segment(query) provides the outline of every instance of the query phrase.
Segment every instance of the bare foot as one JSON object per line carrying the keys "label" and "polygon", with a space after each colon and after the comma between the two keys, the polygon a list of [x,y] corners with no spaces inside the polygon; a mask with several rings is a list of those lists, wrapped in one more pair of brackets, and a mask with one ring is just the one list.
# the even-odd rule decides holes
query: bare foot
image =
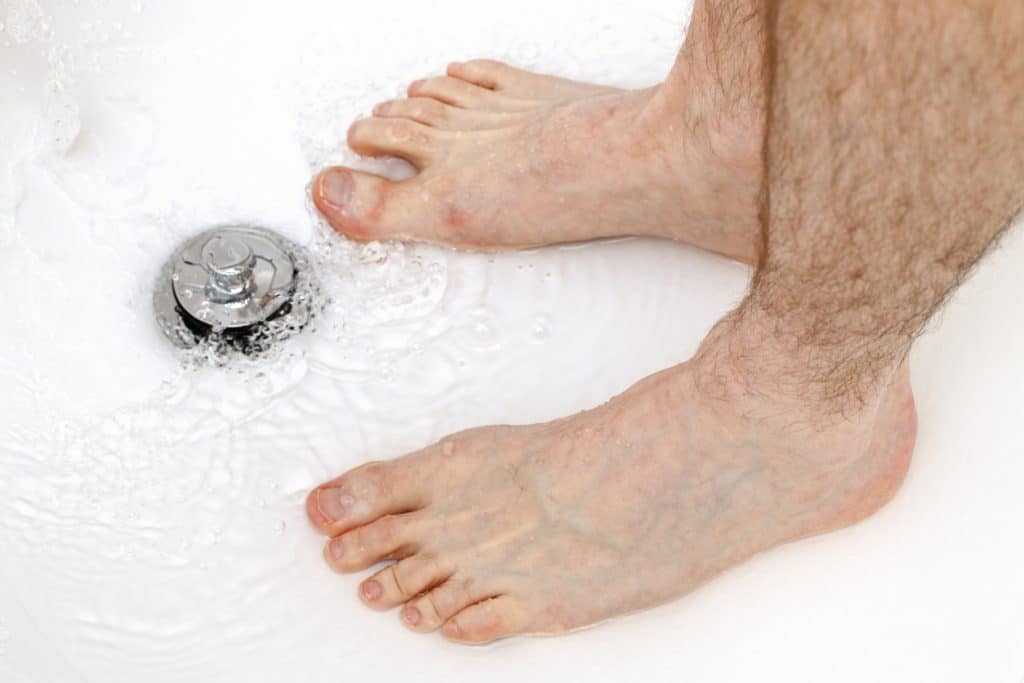
{"label": "bare foot", "polygon": [[[356,240],[420,240],[481,249],[513,248],[631,234],[676,238],[753,264],[761,244],[756,213],[761,179],[762,112],[746,98],[723,98],[710,74],[698,76],[678,67],[666,84],[646,90],[625,91],[526,72],[495,61],[476,60],[449,65],[446,76],[414,82],[408,89],[409,98],[378,104],[373,117],[356,122],[349,131],[349,145],[361,155],[402,157],[418,167],[418,175],[401,183],[343,167],[329,168],[314,181],[313,195],[316,205],[336,229]],[[694,40],[686,48],[699,60],[700,41]]]}
{"label": "bare foot", "polygon": [[536,426],[483,428],[456,434],[424,450],[393,461],[369,463],[315,489],[306,502],[312,524],[332,538],[325,549],[326,560],[339,572],[359,571],[387,558],[398,560],[361,583],[361,600],[377,610],[399,607],[403,624],[421,633],[439,629],[448,639],[475,644],[515,634],[553,634],[572,630],[678,598],[721,571],[778,544],[845,526],[866,517],[891,497],[904,477],[914,444],[916,420],[907,369],[903,367],[877,402],[842,420],[793,421],[800,409],[762,391],[751,392],[744,379],[725,372],[731,342],[713,334],[695,360],[646,379],[605,405],[570,418]]}

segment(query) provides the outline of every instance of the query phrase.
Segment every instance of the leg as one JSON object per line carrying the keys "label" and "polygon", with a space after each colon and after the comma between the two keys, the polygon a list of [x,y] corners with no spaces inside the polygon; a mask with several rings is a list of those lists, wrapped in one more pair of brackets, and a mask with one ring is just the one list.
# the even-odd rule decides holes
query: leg
{"label": "leg", "polygon": [[1016,0],[895,6],[882,0],[836,3],[780,2],[772,11],[774,69],[767,143],[766,250],[747,301],[714,329],[693,361],[651,376],[600,408],[545,425],[475,429],[398,460],[360,467],[312,491],[306,507],[314,524],[332,537],[325,556],[339,571],[357,571],[387,556],[398,560],[360,586],[364,602],[379,609],[399,606],[406,625],[466,642],[481,642],[516,633],[559,633],[676,598],[728,567],[780,543],[848,525],[872,513],[894,494],[908,466],[915,435],[914,409],[904,357],[917,330],[1007,224],[1024,199],[1024,44],[1024,10]]}
{"label": "leg", "polygon": [[743,374],[781,374],[794,393],[808,395],[824,409],[847,413],[872,404],[927,320],[1021,209],[1024,191],[1024,4],[1007,0],[962,3],[946,0],[926,3],[867,2],[854,9],[841,4],[780,2],[776,8],[775,81],[770,110],[767,254],[742,313],[740,328],[750,327],[759,338],[767,331],[782,361],[777,368],[742,366]]}
{"label": "leg", "polygon": [[328,169],[314,184],[313,198],[333,227],[355,239],[417,239],[485,249],[529,246],[628,234],[654,235],[681,239],[752,263],[758,248],[757,198],[760,186],[764,114],[763,21],[752,0],[728,3],[729,12],[700,2],[678,61],[664,85],[640,91],[623,91],[524,72],[500,63],[482,60],[448,66],[448,75],[412,83],[408,98],[377,105],[373,117],[355,123],[349,131],[349,145],[360,154],[402,156],[418,167],[418,176],[398,184],[347,168]]}

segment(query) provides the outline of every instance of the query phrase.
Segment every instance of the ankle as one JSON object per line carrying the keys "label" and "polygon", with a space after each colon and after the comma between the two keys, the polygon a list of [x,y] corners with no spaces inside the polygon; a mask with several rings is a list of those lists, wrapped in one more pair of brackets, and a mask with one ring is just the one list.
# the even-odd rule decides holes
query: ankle
{"label": "ankle", "polygon": [[907,380],[900,358],[893,358],[886,368],[878,372],[879,380],[864,392],[849,385],[834,385],[818,370],[824,363],[818,356],[820,351],[808,345],[793,343],[781,336],[777,328],[759,312],[745,305],[722,320],[708,335],[695,357],[696,375],[703,391],[722,402],[730,404],[771,432],[824,445],[849,443],[842,451],[850,456],[859,453],[857,443],[869,438],[881,411],[885,408],[887,394],[897,380]]}
{"label": "ankle", "polygon": [[728,117],[701,109],[702,104],[694,102],[693,88],[667,81],[648,99],[639,115],[636,131],[645,138],[642,144],[656,153],[656,162],[648,166],[650,173],[645,174],[644,187],[648,194],[660,192],[666,204],[676,206],[676,214],[666,221],[659,236],[683,241],[754,266],[759,262],[763,241],[760,213],[763,166],[761,150],[764,136],[762,123],[758,118],[738,115]]}
{"label": "ankle", "polygon": [[[647,101],[641,116],[647,124],[644,128],[662,140],[667,166],[664,176],[678,181],[675,187],[677,193],[682,182],[681,200],[685,205],[685,217],[679,221],[676,231],[666,236],[694,243],[755,266],[763,250],[763,236],[760,213],[764,169],[763,150],[767,118],[766,81],[760,76],[760,64],[731,65],[726,71],[743,70],[745,77],[724,80],[725,74],[717,72],[719,65],[709,63],[704,39],[689,37],[672,72]],[[736,58],[742,61],[756,58],[745,53]]]}

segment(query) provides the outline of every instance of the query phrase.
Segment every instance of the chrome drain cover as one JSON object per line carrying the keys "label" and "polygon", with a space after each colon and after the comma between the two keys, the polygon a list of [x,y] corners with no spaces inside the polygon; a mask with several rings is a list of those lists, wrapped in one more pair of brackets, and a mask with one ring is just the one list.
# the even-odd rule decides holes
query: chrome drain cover
{"label": "chrome drain cover", "polygon": [[165,335],[180,348],[192,348],[209,336],[243,343],[270,322],[288,316],[292,317],[279,331],[284,333],[297,331],[308,322],[311,312],[307,296],[296,302],[296,292],[309,284],[309,260],[305,250],[293,242],[267,229],[248,226],[226,226],[207,230],[188,240],[175,251],[162,268],[154,292],[153,300],[158,323]]}

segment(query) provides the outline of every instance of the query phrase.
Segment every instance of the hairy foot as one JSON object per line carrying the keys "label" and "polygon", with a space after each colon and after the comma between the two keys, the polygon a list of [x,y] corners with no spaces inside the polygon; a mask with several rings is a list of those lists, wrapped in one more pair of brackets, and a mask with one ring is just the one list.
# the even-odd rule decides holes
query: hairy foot
{"label": "hairy foot", "polygon": [[603,406],[564,420],[534,426],[481,428],[454,435],[425,450],[391,461],[366,464],[316,488],[306,502],[312,524],[331,537],[324,552],[329,565],[342,572],[361,571],[382,560],[397,560],[361,583],[360,598],[376,610],[400,607],[401,622],[417,632],[440,629],[446,638],[476,644],[515,634],[553,634],[572,630],[678,598],[718,573],[778,544],[849,525],[869,515],[892,497],[908,468],[917,423],[906,366],[873,405],[845,418],[795,422],[785,399],[750,390],[740,378],[722,374],[730,344],[711,340],[693,361],[646,379]]}
{"label": "hairy foot", "polygon": [[531,73],[489,59],[450,64],[446,76],[417,81],[408,87],[408,98],[378,104],[373,117],[356,122],[348,132],[349,146],[362,155],[403,157],[419,170],[412,179],[396,182],[344,167],[327,168],[314,182],[313,201],[335,229],[356,240],[419,240],[480,249],[516,248],[621,235],[645,235],[675,238],[751,263],[756,260],[760,242],[757,206],[761,177],[761,112],[709,94],[719,86],[710,73],[700,76],[675,70],[674,77],[656,89],[625,91]]}

